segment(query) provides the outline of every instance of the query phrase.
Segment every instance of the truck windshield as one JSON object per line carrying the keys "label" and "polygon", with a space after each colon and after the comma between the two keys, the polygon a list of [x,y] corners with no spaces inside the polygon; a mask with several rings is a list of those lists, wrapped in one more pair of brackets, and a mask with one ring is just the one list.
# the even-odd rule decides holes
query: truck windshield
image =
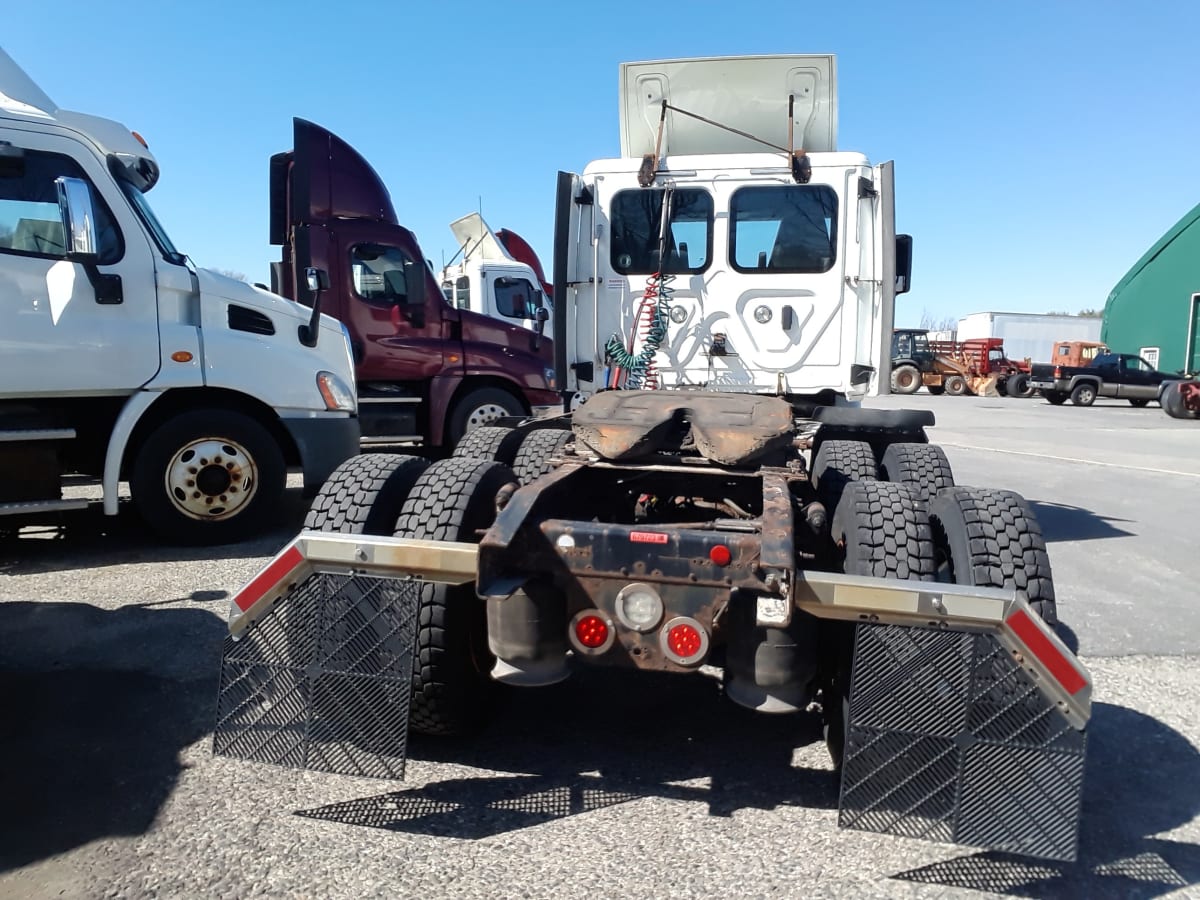
{"label": "truck windshield", "polygon": [[824,273],[832,268],[836,255],[838,201],[834,189],[821,185],[766,185],[741,188],[731,198],[731,264],[739,272]]}
{"label": "truck windshield", "polygon": [[[614,196],[611,213],[611,264],[620,274],[648,274],[660,271],[660,239],[664,193],[663,189],[618,191]],[[704,190],[681,188],[671,191],[669,224],[665,249],[666,261],[661,270],[667,273],[696,273],[704,271],[708,266],[711,253],[714,206],[712,196]]]}
{"label": "truck windshield", "polygon": [[178,265],[184,264],[186,260],[185,256],[176,249],[159,220],[157,218],[143,192],[126,180],[118,178],[119,185],[138,215],[146,226],[163,256],[168,262]]}

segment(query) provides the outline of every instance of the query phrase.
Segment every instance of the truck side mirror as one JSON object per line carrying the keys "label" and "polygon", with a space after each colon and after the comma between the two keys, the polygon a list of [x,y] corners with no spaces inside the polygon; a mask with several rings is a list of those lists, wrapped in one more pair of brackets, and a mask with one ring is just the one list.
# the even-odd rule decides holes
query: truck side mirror
{"label": "truck side mirror", "polygon": [[896,279],[895,294],[907,293],[911,288],[912,260],[912,239],[910,235],[901,234],[896,236]]}
{"label": "truck side mirror", "polygon": [[300,325],[298,329],[299,339],[304,346],[314,347],[318,344],[321,309],[321,292],[330,288],[330,281],[327,271],[322,268],[314,267],[308,267],[304,269],[307,288],[311,298],[312,314],[308,323]]}
{"label": "truck side mirror", "polygon": [[117,305],[123,303],[123,287],[119,274],[101,274],[97,265],[99,245],[96,223],[95,208],[89,183],[82,179],[61,176],[55,179],[59,207],[63,228],[63,246],[66,258],[81,265],[95,293],[95,303],[103,305]]}
{"label": "truck side mirror", "polygon": [[330,281],[327,271],[322,268],[312,267],[305,268],[305,275],[308,289],[310,293],[315,294],[321,291],[328,290],[330,285]]}
{"label": "truck side mirror", "polygon": [[543,306],[539,306],[536,310],[534,318],[535,324],[535,328],[540,335],[544,329],[545,323],[549,320],[550,316],[549,310]]}
{"label": "truck side mirror", "polygon": [[425,267],[410,260],[406,260],[403,265],[406,288],[406,305],[423,305],[426,298],[426,283],[425,279],[426,271]]}
{"label": "truck side mirror", "polygon": [[64,249],[68,258],[77,261],[93,261],[98,253],[98,240],[95,222],[95,213],[90,187],[87,182],[81,179],[62,176],[56,179],[59,206],[64,230]]}

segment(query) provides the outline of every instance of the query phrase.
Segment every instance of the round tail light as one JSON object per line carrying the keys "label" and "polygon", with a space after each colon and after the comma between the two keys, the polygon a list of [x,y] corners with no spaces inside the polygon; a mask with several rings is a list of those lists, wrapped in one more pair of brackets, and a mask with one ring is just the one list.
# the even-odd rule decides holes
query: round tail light
{"label": "round tail light", "polygon": [[612,621],[595,609],[581,611],[572,620],[569,630],[569,638],[575,650],[586,655],[598,655],[607,651],[612,645],[615,639],[615,630]]}
{"label": "round tail light", "polygon": [[676,617],[666,623],[660,632],[660,646],[665,656],[678,664],[687,666],[700,664],[706,656],[709,646],[709,639],[707,631],[701,623],[690,617]]}

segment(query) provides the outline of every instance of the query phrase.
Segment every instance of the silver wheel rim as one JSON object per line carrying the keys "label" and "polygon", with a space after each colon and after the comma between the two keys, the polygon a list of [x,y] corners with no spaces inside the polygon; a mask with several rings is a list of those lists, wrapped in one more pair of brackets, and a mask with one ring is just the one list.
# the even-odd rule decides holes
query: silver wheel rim
{"label": "silver wheel rim", "polygon": [[169,461],[165,477],[166,494],[175,509],[186,517],[197,520],[222,520],[232,518],[244,510],[256,495],[258,487],[258,470],[253,458],[242,445],[226,438],[204,437],[193,440],[178,450]]}
{"label": "silver wheel rim", "polygon": [[499,419],[511,415],[505,407],[495,403],[488,403],[477,407],[471,411],[466,420],[466,433],[478,428],[489,425]]}

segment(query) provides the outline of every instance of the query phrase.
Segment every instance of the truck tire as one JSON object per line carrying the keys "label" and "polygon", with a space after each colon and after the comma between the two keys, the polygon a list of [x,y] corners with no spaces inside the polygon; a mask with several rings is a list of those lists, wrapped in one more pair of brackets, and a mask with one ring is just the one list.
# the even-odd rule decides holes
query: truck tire
{"label": "truck tire", "polygon": [[1059,406],[1065,403],[1068,398],[1067,393],[1051,390],[1049,391],[1043,391],[1042,393],[1044,397],[1050,404]]}
{"label": "truck tire", "polygon": [[[921,581],[934,581],[936,560],[933,529],[925,506],[906,485],[883,482],[862,482],[848,486],[832,523],[833,539],[844,546],[843,572],[847,574]],[[840,639],[834,664],[828,669],[822,685],[822,713],[824,737],[835,769],[840,770],[844,755],[846,725],[848,718],[854,628],[838,623],[836,633]]]}
{"label": "truck tire", "polygon": [[468,392],[456,402],[448,421],[448,445],[455,446],[469,431],[491,424],[498,419],[506,417],[519,417],[525,415],[525,411],[520,402],[511,394],[499,388],[480,388]]}
{"label": "truck tire", "polygon": [[[481,724],[488,704],[491,668],[495,660],[488,647],[485,603],[477,596],[474,583],[453,586],[429,584],[421,585],[417,640],[414,655],[413,686],[410,707],[410,727],[416,732],[435,735],[463,734]],[[490,526],[496,515],[495,498],[502,487],[517,480],[510,467],[497,462],[454,457],[431,464],[417,481],[405,503],[395,529],[395,536],[442,541],[478,542],[482,530]]]}
{"label": "truck tire", "polygon": [[939,580],[966,585],[1014,589],[1023,596],[1048,625],[1057,625],[1056,603],[1050,564],[1043,536],[1035,515],[1026,500],[1016,492],[965,487],[953,487],[939,493],[929,507],[937,547]]}
{"label": "truck tire", "polygon": [[485,425],[468,431],[456,444],[452,456],[502,462],[506,465],[512,466],[522,439],[521,433],[506,426]]}
{"label": "truck tire", "polygon": [[1128,401],[1131,406],[1135,408],[1146,408],[1151,400],[1145,399],[1135,399],[1131,398]]}
{"label": "truck tire", "polygon": [[133,458],[129,480],[134,506],[150,527],[167,538],[187,545],[236,542],[268,525],[280,507],[286,484],[286,467],[282,449],[268,429],[246,414],[226,409],[208,408],[179,413],[159,425],[143,442]]}
{"label": "truck tire", "polygon": [[936,445],[920,443],[892,443],[886,449],[880,464],[880,476],[883,480],[907,485],[917,498],[926,502],[931,502],[941,489],[954,486],[955,482],[950,464],[942,448]]}
{"label": "truck tire", "polygon": [[538,428],[527,433],[521,443],[512,468],[523,486],[551,470],[550,458],[559,454],[566,445],[573,441],[573,433],[569,430],[557,428]]}
{"label": "truck tire", "polygon": [[903,364],[893,369],[891,373],[891,389],[894,394],[909,395],[914,393],[920,388],[922,379],[919,370],[914,365]]}
{"label": "truck tire", "polygon": [[1031,397],[1033,392],[1029,385],[1029,376],[1027,373],[1019,372],[1012,375],[1008,378],[1006,383],[1008,396],[1022,399]]}
{"label": "truck tire", "polygon": [[1095,385],[1089,382],[1082,382],[1073,389],[1070,394],[1070,399],[1073,405],[1085,407],[1092,406],[1096,398],[1097,392]]}
{"label": "truck tire", "polygon": [[950,375],[945,378],[943,383],[946,394],[953,396],[962,396],[968,392],[968,385],[966,379],[959,375]]}
{"label": "truck tire", "polygon": [[945,393],[945,389],[943,385],[936,385],[932,384],[927,386],[927,389],[930,394],[936,396],[940,396]]}
{"label": "truck tire", "polygon": [[1183,394],[1179,385],[1174,385],[1165,390],[1161,396],[1161,406],[1168,416],[1178,419],[1200,419],[1200,412],[1188,410],[1184,404]]}
{"label": "truck tire", "polygon": [[354,457],[342,463],[322,486],[312,503],[303,524],[305,530],[339,533],[390,536],[394,531],[398,517],[411,489],[430,463],[426,458],[395,454],[373,453]]}
{"label": "truck tire", "polygon": [[823,441],[818,448],[812,467],[812,476],[819,497],[831,519],[848,484],[858,481],[873,481],[877,479],[877,464],[871,446],[865,441],[836,439]]}

